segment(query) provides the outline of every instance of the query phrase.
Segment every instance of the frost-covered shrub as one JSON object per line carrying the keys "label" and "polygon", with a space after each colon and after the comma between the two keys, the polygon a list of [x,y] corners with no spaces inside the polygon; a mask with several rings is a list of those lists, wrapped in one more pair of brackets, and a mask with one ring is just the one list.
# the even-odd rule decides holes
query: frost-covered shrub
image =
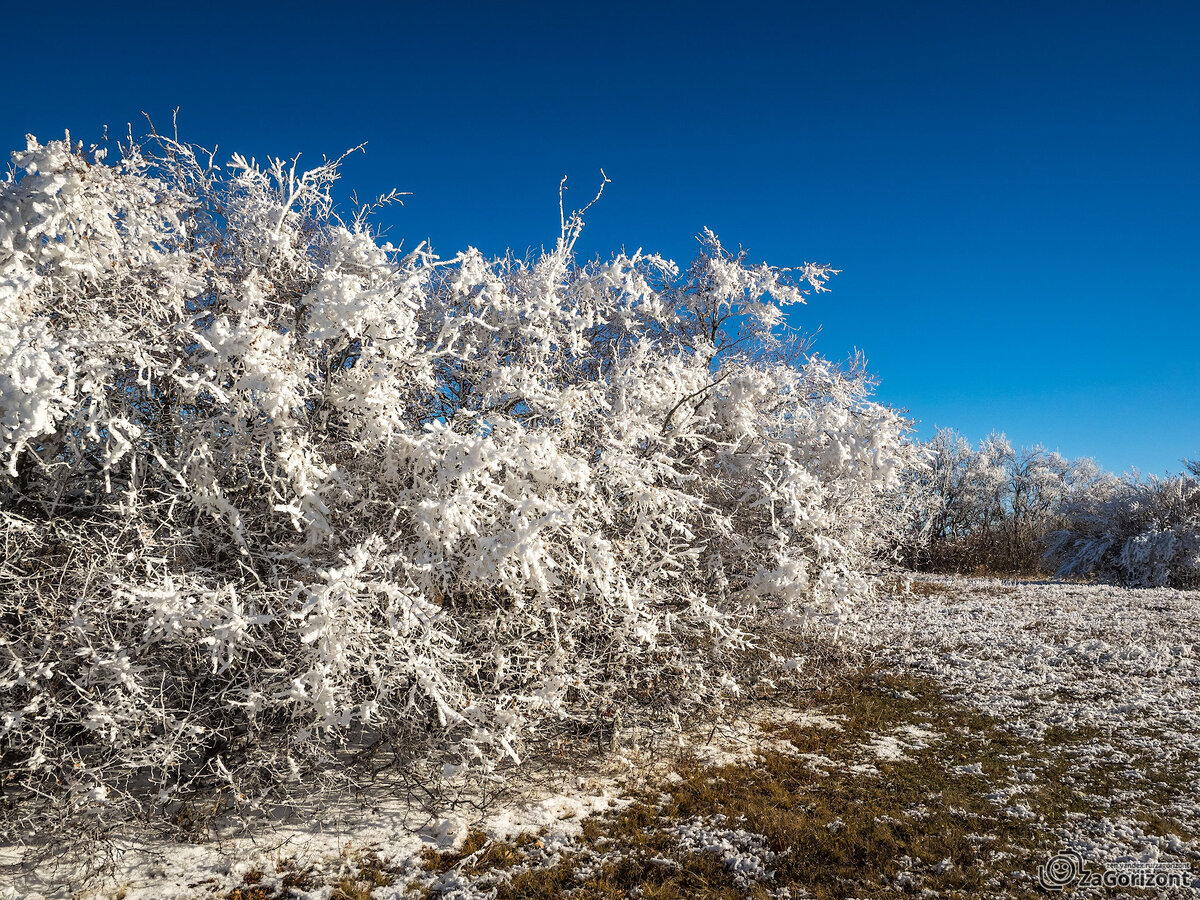
{"label": "frost-covered shrub", "polygon": [[1200,586],[1200,462],[1191,462],[1185,474],[1164,478],[1110,478],[1066,508],[1066,526],[1052,535],[1048,556],[1062,577],[1093,575],[1128,586],[1170,586],[1185,588]]}
{"label": "frost-covered shrub", "polygon": [[469,251],[443,261],[423,246],[404,252],[376,238],[363,217],[339,218],[329,194],[337,163],[302,172],[277,160],[264,168],[237,156],[223,168],[194,148],[163,140],[124,147],[115,163],[69,140],[42,145],[31,138],[0,190],[0,532],[0,778],[10,813],[40,799],[64,811],[174,811],[200,788],[221,785],[226,804],[240,804],[384,749],[455,772],[468,765],[486,772],[554,733],[645,713],[670,721],[737,688],[740,653],[809,616],[848,621],[890,520],[886,498],[910,457],[904,420],[871,400],[863,373],[791,350],[783,309],[824,288],[831,269],[754,266],[706,232],[690,269],[641,253],[582,264],[573,252],[583,219],[567,216],[555,248],[527,261]]}

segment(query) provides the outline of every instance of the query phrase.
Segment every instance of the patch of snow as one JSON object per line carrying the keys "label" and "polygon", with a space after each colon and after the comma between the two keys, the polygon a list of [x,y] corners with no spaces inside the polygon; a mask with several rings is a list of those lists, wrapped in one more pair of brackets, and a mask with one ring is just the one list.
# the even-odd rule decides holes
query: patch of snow
{"label": "patch of snow", "polygon": [[675,827],[670,830],[678,839],[680,850],[689,853],[711,853],[719,856],[739,887],[746,889],[757,883],[770,879],[774,873],[766,867],[777,859],[777,854],[769,849],[763,835],[743,830],[724,827],[725,816],[717,816],[710,820],[698,819]]}

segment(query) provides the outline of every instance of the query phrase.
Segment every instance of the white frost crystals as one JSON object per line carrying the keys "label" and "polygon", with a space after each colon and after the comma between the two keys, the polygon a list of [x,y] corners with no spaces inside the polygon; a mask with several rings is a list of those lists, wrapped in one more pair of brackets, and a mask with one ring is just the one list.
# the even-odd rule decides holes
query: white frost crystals
{"label": "white frost crystals", "polygon": [[641,253],[583,264],[573,254],[583,218],[567,216],[555,248],[527,261],[469,251],[447,260],[381,243],[362,215],[340,219],[329,194],[337,162],[305,172],[283,162],[218,164],[200,149],[157,137],[109,162],[101,149],[31,139],[0,188],[0,525],[0,765],[6,814],[23,817],[33,803],[65,812],[176,812],[192,790],[217,785],[227,807],[251,808],[285,783],[352,771],[349,752],[385,748],[435,771],[467,765],[486,772],[552,731],[586,734],[625,715],[670,716],[727,695],[739,653],[814,613],[843,622],[871,586],[865,573],[893,525],[888,498],[911,456],[905,419],[871,401],[865,376],[797,349],[780,310],[825,287],[830,268],[754,266],[706,232],[690,269]]}

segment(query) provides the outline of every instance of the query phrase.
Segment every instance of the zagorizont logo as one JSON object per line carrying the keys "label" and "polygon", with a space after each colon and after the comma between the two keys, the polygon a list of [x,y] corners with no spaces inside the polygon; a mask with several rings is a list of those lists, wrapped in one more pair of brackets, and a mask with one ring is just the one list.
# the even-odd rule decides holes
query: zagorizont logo
{"label": "zagorizont logo", "polygon": [[1050,892],[1061,892],[1069,888],[1085,887],[1126,888],[1173,888],[1187,886],[1193,881],[1189,866],[1182,862],[1147,862],[1125,861],[1107,864],[1102,868],[1095,868],[1086,864],[1082,856],[1074,850],[1062,850],[1038,868],[1037,877],[1041,887]]}

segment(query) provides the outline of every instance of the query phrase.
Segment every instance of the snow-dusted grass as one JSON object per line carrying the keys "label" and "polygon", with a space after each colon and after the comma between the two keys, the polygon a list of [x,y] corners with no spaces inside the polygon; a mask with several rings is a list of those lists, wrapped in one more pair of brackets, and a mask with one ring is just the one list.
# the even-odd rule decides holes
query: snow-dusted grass
{"label": "snow-dusted grass", "polygon": [[[322,834],[297,826],[218,846],[158,846],[162,857],[128,856],[107,897],[268,900],[290,896],[342,900],[412,897],[620,897],[638,890],[651,897],[837,897],[919,893],[934,897],[1041,897],[1033,873],[1055,850],[1071,846],[1096,865],[1125,861],[1184,863],[1200,878],[1200,697],[1200,594],[1049,583],[919,579],[911,590],[865,606],[849,642],[862,663],[836,672],[781,707],[778,691],[748,710],[744,720],[694,734],[681,756],[647,759],[622,745],[607,776],[550,785],[520,803],[502,803],[485,815],[465,804],[434,818],[378,797],[371,810],[326,811]],[[629,766],[656,763],[645,779]],[[52,894],[50,875],[39,889]]]}
{"label": "snow-dusted grass", "polygon": [[[864,641],[875,647],[880,665],[930,676],[953,697],[995,718],[1028,745],[1023,751],[1033,757],[1068,754],[1064,775],[1067,787],[1088,798],[1094,808],[1055,828],[1057,839],[1092,860],[1181,858],[1196,859],[1200,821],[1200,593],[1161,589],[1129,590],[1101,585],[929,578],[916,595],[875,603],[863,612]],[[1055,736],[1072,736],[1068,751],[1055,746]],[[1191,838],[1173,839],[1171,830]]]}

